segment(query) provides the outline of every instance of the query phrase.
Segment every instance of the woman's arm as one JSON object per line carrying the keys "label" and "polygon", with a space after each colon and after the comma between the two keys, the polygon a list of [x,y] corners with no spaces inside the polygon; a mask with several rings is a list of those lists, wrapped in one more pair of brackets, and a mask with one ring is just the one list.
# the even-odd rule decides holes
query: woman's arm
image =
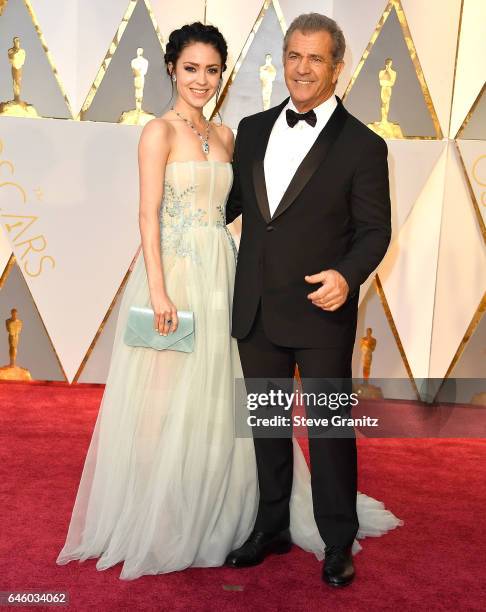
{"label": "woman's arm", "polygon": [[[141,133],[138,150],[140,201],[139,210],[139,225],[152,305],[154,312],[154,328],[166,336],[170,327],[174,332],[177,327],[177,314],[176,309],[167,295],[163,272],[160,244],[159,212],[163,194],[163,188],[165,173],[165,168],[171,147],[172,133],[172,128],[168,122],[163,119],[154,119],[147,123]],[[172,324],[168,324],[166,320],[172,320]]]}

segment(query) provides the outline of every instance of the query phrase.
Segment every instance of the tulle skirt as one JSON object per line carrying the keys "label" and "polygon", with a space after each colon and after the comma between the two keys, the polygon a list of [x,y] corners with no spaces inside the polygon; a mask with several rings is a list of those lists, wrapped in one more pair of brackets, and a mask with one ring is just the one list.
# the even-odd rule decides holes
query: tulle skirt
{"label": "tulle skirt", "polygon": [[[65,543],[56,561],[60,565],[78,559],[98,558],[96,569],[103,570],[123,561],[120,579],[133,579],[142,575],[164,573],[191,567],[221,566],[229,552],[243,543],[251,532],[258,508],[258,483],[254,449],[250,431],[243,437],[235,437],[235,420],[233,410],[234,378],[243,378],[236,341],[230,335],[235,253],[226,231],[220,227],[204,227],[192,231],[191,246],[198,257],[167,257],[164,261],[164,274],[168,293],[178,310],[193,310],[195,319],[195,352],[160,351],[124,345],[123,337],[130,305],[151,306],[144,259],[141,251],[123,293],[116,328],[112,356],[104,393],[82,473]],[[325,549],[313,516],[310,473],[299,445],[294,439],[294,478],[290,508],[290,529],[293,542],[323,559]],[[357,508],[360,527],[357,537],[378,536],[402,523],[377,500],[358,492]],[[353,554],[362,547],[355,539]]]}

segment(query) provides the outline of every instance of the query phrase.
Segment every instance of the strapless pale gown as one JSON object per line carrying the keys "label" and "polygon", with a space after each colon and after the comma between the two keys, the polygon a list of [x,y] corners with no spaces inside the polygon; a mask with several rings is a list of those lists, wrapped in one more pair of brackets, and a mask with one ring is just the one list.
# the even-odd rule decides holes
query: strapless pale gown
{"label": "strapless pale gown", "polygon": [[[119,578],[130,580],[145,574],[158,574],[187,568],[222,565],[229,551],[241,545],[252,531],[258,504],[258,482],[252,437],[234,437],[233,378],[243,378],[236,341],[230,335],[232,297],[237,251],[225,222],[225,205],[232,183],[232,168],[230,163],[211,161],[186,161],[167,164],[160,216],[163,269],[169,296],[179,310],[193,310],[195,319],[195,349],[191,354],[125,346],[123,336],[130,305],[151,306],[143,253],[138,257],[122,295],[108,377],[81,478],[64,547],[55,562],[60,565],[99,556],[96,567],[99,571],[124,561]],[[290,510],[292,542],[323,559],[325,549],[313,516],[309,469],[298,443],[294,440],[294,478]],[[378,536],[402,523],[378,501],[358,492],[357,508],[360,527],[357,537]],[[355,539],[353,554],[362,547]]]}

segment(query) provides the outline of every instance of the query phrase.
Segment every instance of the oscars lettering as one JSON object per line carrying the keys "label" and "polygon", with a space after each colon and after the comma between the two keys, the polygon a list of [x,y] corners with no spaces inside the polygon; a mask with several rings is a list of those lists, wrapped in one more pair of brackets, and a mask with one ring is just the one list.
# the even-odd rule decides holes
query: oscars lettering
{"label": "oscars lettering", "polygon": [[486,155],[480,155],[474,162],[472,168],[472,176],[475,184],[482,188],[481,196],[479,200],[482,206],[486,206],[486,191],[483,187],[486,187],[486,179],[484,175],[480,177],[479,173],[480,171],[479,167],[482,161],[483,171],[486,167]]}
{"label": "oscars lettering", "polygon": [[[35,258],[35,262],[32,261],[33,254],[45,252],[47,245],[47,240],[43,234],[32,235],[29,231],[40,218],[35,215],[13,214],[5,211],[0,205],[0,220],[14,247],[24,247],[23,251],[20,255],[20,259],[23,260],[22,270],[28,275],[32,277],[40,276],[43,271],[44,262],[48,263],[54,269],[56,264],[54,258],[49,255],[44,254],[39,259]],[[4,195],[4,190],[9,190],[14,189],[19,196],[23,205],[27,205],[27,192],[19,183],[12,181],[3,181],[3,166],[9,167],[10,175],[14,174],[14,164],[9,160],[0,160],[0,204],[4,196],[6,202],[11,203],[13,199],[11,195]],[[3,142],[0,140],[0,152],[3,152]]]}

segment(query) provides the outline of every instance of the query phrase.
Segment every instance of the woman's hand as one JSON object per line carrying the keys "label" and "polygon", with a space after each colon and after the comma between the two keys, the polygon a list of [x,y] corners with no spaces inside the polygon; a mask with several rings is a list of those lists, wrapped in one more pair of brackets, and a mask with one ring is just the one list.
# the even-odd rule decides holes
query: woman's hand
{"label": "woman's hand", "polygon": [[176,307],[167,295],[163,291],[151,296],[152,307],[154,312],[154,329],[164,336],[167,336],[169,332],[175,332],[178,326],[178,320]]}

